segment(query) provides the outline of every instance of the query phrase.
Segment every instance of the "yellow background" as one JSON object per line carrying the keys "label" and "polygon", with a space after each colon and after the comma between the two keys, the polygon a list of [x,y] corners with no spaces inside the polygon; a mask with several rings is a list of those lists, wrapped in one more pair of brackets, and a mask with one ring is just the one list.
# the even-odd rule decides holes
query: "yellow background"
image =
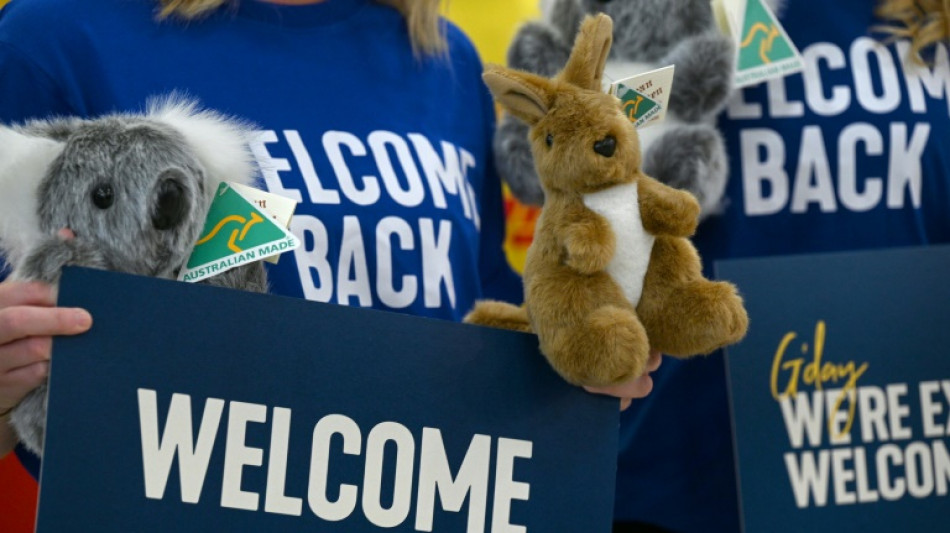
{"label": "yellow background", "polygon": [[[539,16],[539,0],[451,0],[443,4],[443,14],[458,25],[472,40],[478,49],[483,62],[505,64],[507,48],[519,26],[525,22]],[[505,250],[511,264],[520,273],[523,268],[527,248],[533,237],[535,223],[539,212],[538,208],[524,206],[515,200],[505,188],[506,234]]]}

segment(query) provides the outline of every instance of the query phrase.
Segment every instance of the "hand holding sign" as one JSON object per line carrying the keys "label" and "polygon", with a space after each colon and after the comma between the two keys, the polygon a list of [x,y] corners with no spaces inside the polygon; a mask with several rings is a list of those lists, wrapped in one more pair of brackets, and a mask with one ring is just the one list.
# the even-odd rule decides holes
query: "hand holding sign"
{"label": "hand holding sign", "polygon": [[[82,337],[56,340],[57,362],[51,377],[50,428],[43,468],[37,530],[87,529],[123,531],[166,531],[169,523],[187,523],[193,530],[292,531],[473,531],[502,530],[606,532],[611,527],[618,419],[616,403],[569,386],[546,365],[530,335],[361,309],[89,270],[69,270],[60,293],[64,303],[90,306],[98,326]],[[109,411],[109,420],[80,414]],[[104,290],[116,296],[105,301],[97,296]],[[246,309],[256,309],[255,319],[247,322]],[[104,501],[110,502],[110,513],[100,512]]]}
{"label": "hand holding sign", "polygon": [[28,393],[45,381],[48,372],[51,347],[53,335],[74,335],[88,330],[92,322],[91,316],[83,309],[55,308],[55,296],[52,288],[44,284],[7,281],[0,283],[0,457],[11,450],[15,442],[5,417]]}
{"label": "hand holding sign", "polygon": [[655,371],[660,367],[662,360],[662,355],[657,351],[652,351],[645,370],[643,374],[629,381],[617,385],[602,387],[584,387],[588,392],[616,397],[620,399],[620,410],[623,411],[630,407],[634,399],[642,398],[648,395],[653,389],[653,383],[650,373]]}

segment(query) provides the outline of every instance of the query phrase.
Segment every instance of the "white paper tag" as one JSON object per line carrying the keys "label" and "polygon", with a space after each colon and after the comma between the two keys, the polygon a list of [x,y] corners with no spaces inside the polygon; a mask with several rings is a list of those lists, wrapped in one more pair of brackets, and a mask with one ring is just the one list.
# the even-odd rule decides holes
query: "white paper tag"
{"label": "white paper tag", "polygon": [[[272,220],[283,228],[289,228],[292,217],[298,203],[291,199],[255,188],[244,185],[229,182],[229,185],[237,191],[249,201],[257,205],[262,212],[271,216]],[[277,264],[280,254],[272,256],[263,260],[273,264]]]}
{"label": "white paper tag", "polygon": [[611,83],[609,93],[621,99],[623,111],[638,129],[660,122],[665,119],[673,82],[675,66],[671,65],[662,68],[624,78]]}
{"label": "white paper tag", "polygon": [[804,64],[801,54],[764,0],[710,0],[717,23],[722,31],[734,41],[736,48],[734,87],[744,87],[760,83],[770,79],[783,77],[804,70]]}

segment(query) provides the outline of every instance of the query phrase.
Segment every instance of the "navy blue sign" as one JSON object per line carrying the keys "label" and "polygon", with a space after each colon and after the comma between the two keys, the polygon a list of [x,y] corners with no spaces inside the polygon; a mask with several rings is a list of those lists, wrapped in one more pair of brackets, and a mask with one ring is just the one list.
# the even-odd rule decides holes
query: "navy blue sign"
{"label": "navy blue sign", "polygon": [[736,283],[745,297],[750,319],[748,338],[727,351],[744,527],[747,533],[938,531],[946,529],[950,498],[950,247],[937,247],[732,261],[717,263],[717,275]]}
{"label": "navy blue sign", "polygon": [[55,340],[49,407],[49,426],[41,480],[38,531],[298,531],[609,532],[616,464],[618,402],[566,385],[544,362],[534,336],[394,314],[82,269],[68,269],[61,284],[60,304],[88,308],[96,321],[90,334]]}

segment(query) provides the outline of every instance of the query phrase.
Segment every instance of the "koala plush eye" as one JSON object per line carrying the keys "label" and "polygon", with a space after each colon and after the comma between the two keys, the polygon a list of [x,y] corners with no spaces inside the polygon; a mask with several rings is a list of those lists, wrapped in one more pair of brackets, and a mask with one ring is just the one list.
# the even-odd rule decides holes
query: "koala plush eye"
{"label": "koala plush eye", "polygon": [[94,189],[92,195],[92,200],[95,206],[101,209],[106,209],[112,206],[114,202],[114,190],[110,184],[101,184]]}
{"label": "koala plush eye", "polygon": [[552,134],[548,134],[546,137],[545,141],[547,146],[550,147],[553,145],[553,136]]}

